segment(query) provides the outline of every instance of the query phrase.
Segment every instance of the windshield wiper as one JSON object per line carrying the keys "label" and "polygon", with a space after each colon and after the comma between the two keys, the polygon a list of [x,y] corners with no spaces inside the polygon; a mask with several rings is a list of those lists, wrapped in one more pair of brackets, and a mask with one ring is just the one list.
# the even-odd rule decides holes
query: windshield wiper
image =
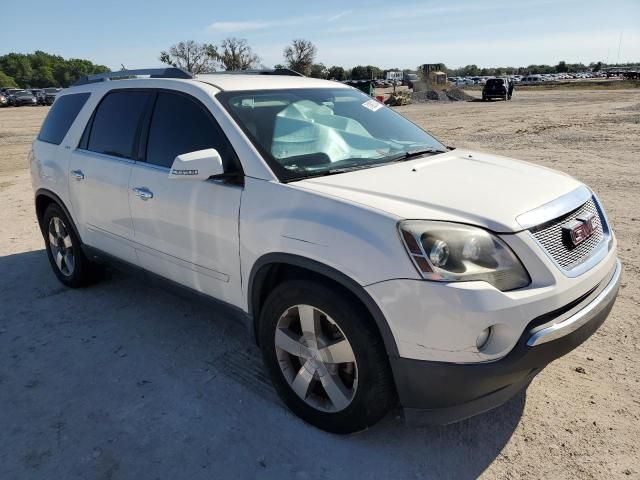
{"label": "windshield wiper", "polygon": [[404,161],[413,158],[428,154],[433,154],[446,153],[445,151],[434,148],[423,148],[404,152],[398,155],[382,158],[378,161],[374,163],[369,163],[325,170],[316,171],[308,175],[303,175],[287,179],[287,182],[338,174],[359,170],[377,167],[400,161]]}
{"label": "windshield wiper", "polygon": [[287,182],[295,181],[326,176],[350,172],[352,171],[361,170],[381,166],[384,164],[369,164],[346,167],[330,169],[326,170],[322,170],[314,172],[308,175],[302,175],[288,179],[287,178]]}
{"label": "windshield wiper", "polygon": [[432,154],[447,153],[443,150],[432,148],[426,148],[422,149],[419,149],[407,151],[392,157],[390,157],[386,160],[391,162],[396,161],[405,161],[409,159],[421,156],[427,154]]}

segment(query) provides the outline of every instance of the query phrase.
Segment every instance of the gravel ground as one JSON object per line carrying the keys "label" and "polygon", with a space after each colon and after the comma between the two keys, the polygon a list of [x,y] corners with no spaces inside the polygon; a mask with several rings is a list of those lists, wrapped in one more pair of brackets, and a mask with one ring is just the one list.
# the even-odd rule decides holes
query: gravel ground
{"label": "gravel ground", "polygon": [[47,263],[35,219],[25,156],[47,108],[0,109],[0,286],[0,479],[285,478],[567,478],[640,478],[640,328],[640,280],[640,213],[636,210],[640,188],[640,91],[517,92],[512,102],[428,104],[404,106],[398,110],[437,135],[446,144],[500,153],[565,171],[591,185],[603,201],[619,240],[620,256],[625,267],[619,299],[605,325],[580,348],[552,364],[534,380],[529,389],[499,409],[452,426],[432,428],[406,427],[396,411],[371,430],[348,437],[329,435],[305,425],[282,408],[264,376],[257,351],[249,344],[243,327],[208,304],[181,297],[149,284],[146,277],[112,272],[104,282],[83,290],[64,289],[55,279]]}

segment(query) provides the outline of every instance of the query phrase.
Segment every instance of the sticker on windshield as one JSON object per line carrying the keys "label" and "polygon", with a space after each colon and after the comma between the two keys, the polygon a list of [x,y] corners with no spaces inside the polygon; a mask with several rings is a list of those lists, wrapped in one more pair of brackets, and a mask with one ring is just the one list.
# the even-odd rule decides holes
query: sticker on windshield
{"label": "sticker on windshield", "polygon": [[372,99],[370,99],[362,104],[364,107],[374,112],[378,110],[383,107],[383,104],[382,104],[376,100]]}

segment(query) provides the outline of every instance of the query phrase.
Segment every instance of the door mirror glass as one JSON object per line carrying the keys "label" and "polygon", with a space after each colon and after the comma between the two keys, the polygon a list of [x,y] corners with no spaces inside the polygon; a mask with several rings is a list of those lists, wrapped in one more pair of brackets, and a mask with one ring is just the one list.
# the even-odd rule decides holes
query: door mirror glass
{"label": "door mirror glass", "polygon": [[223,174],[224,172],[222,160],[219,154],[215,149],[211,148],[178,155],[175,159],[171,167],[169,179],[196,180],[206,180],[211,177]]}

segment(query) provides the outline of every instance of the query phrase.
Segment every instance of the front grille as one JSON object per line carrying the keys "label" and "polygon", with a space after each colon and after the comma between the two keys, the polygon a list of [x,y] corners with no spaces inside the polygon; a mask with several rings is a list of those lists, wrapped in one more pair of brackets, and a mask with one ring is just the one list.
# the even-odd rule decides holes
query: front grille
{"label": "front grille", "polygon": [[[562,269],[571,270],[587,259],[593,251],[604,239],[603,220],[592,198],[580,207],[562,216],[538,226],[532,228],[530,231],[536,239]],[[562,226],[582,215],[587,215],[590,214],[595,214],[595,219],[594,221],[595,229],[592,235],[582,243],[572,248],[568,247],[563,240]]]}

